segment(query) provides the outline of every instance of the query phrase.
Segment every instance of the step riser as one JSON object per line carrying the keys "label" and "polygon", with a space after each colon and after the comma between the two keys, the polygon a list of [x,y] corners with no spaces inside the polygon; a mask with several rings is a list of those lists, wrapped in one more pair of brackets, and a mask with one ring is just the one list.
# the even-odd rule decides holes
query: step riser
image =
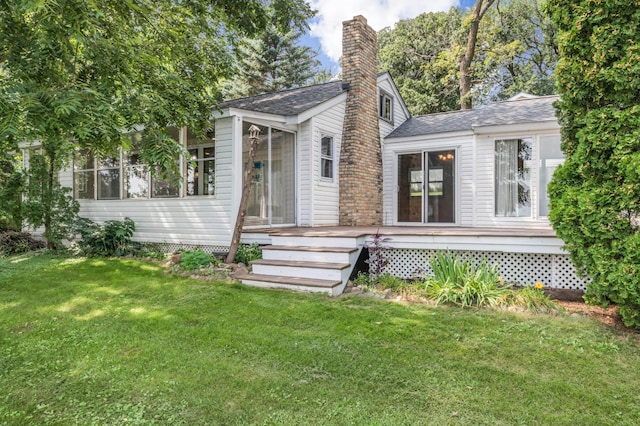
{"label": "step riser", "polygon": [[272,245],[283,246],[299,246],[322,247],[354,248],[358,248],[358,238],[324,237],[300,237],[278,236],[272,236]]}
{"label": "step riser", "polygon": [[294,267],[270,265],[264,265],[254,264],[251,271],[256,274],[265,275],[289,277],[308,278],[330,280],[340,280],[345,282],[343,277],[346,273],[348,280],[348,275],[349,267],[342,270],[316,268]]}
{"label": "step riser", "polygon": [[292,251],[286,250],[273,250],[263,249],[262,258],[266,260],[302,261],[313,262],[340,263],[350,263],[350,253],[320,252]]}
{"label": "step riser", "polygon": [[267,288],[279,288],[294,291],[312,292],[319,293],[324,293],[328,294],[332,296],[337,296],[341,294],[344,290],[345,284],[331,288],[327,288],[295,285],[290,284],[274,283],[270,282],[249,280],[243,279],[242,282],[243,284],[256,287]]}

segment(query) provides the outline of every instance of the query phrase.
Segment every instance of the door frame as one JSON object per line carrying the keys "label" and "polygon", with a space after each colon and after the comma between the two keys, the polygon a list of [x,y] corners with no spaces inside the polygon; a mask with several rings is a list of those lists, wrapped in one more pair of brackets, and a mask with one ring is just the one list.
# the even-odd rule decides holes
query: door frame
{"label": "door frame", "polygon": [[[460,180],[460,160],[459,155],[461,151],[459,144],[455,146],[449,145],[439,145],[427,148],[415,149],[410,149],[394,152],[393,179],[394,179],[393,214],[393,224],[401,226],[458,226],[460,219],[460,195],[461,191]],[[455,190],[454,201],[454,222],[427,222],[428,199],[426,186],[428,169],[425,160],[429,152],[438,152],[441,151],[454,151],[454,186]],[[422,198],[422,217],[420,222],[402,222],[398,221],[398,197],[400,185],[398,178],[399,156],[409,154],[421,154],[423,176],[422,189],[423,193]]]}
{"label": "door frame", "polygon": [[[249,229],[271,228],[297,226],[298,208],[298,159],[297,154],[298,150],[297,141],[297,132],[278,126],[274,126],[260,121],[245,118],[241,121],[265,127],[268,129],[267,144],[267,157],[263,169],[263,173],[268,173],[270,176],[263,176],[266,181],[266,191],[267,195],[266,204],[266,224],[257,224],[245,225],[244,228]],[[293,134],[293,171],[294,175],[293,180],[293,188],[294,200],[293,213],[294,217],[292,223],[273,224],[272,201],[273,194],[272,171],[272,129]],[[241,152],[242,171],[246,166],[244,159],[244,152]],[[250,219],[257,216],[251,216],[247,215],[244,220]],[[244,172],[242,175],[244,180]]]}

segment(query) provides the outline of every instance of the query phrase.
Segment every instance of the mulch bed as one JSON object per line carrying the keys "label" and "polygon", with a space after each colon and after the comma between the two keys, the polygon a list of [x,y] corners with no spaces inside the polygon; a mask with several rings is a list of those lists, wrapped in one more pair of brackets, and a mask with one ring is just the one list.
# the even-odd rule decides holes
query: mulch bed
{"label": "mulch bed", "polygon": [[640,333],[640,331],[629,327],[625,326],[621,319],[617,306],[611,305],[605,308],[598,306],[586,305],[582,297],[584,293],[580,290],[552,289],[545,289],[545,293],[558,305],[562,307],[570,313],[591,317],[608,326],[614,327],[629,332],[636,333]]}

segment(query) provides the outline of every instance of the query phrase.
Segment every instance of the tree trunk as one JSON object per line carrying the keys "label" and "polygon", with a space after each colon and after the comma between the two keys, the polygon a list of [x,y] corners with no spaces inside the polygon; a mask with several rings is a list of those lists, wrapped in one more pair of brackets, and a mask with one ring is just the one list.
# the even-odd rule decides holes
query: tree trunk
{"label": "tree trunk", "polygon": [[[226,259],[227,264],[233,263],[239,246],[242,231],[251,187],[251,179],[254,166],[254,162],[255,152],[258,146],[259,140],[257,136],[251,138],[251,143],[248,155],[248,159],[245,167],[242,192],[240,203],[228,255]],[[251,131],[253,126],[249,130]]]}
{"label": "tree trunk", "polygon": [[480,21],[488,9],[496,0],[476,0],[472,15],[472,20],[469,29],[465,53],[461,55],[459,63],[460,77],[459,81],[460,93],[460,102],[462,110],[472,109],[472,100],[470,95],[471,87],[471,65],[474,58]]}

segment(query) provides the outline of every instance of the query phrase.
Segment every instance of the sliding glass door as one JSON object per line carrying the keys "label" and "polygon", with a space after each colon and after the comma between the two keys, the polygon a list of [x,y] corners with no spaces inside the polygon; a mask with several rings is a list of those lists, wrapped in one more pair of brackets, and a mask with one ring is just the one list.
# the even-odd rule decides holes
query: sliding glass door
{"label": "sliding glass door", "polygon": [[429,151],[417,153],[402,154],[398,156],[398,164],[397,223],[455,223],[456,191],[455,150],[443,150],[441,151]]}
{"label": "sliding glass door", "polygon": [[[254,157],[254,168],[251,180],[251,191],[245,219],[245,226],[295,225],[295,137],[293,133],[258,125],[260,129],[259,144]],[[243,127],[243,168],[246,164],[250,143],[248,129],[253,123],[244,122]]]}

